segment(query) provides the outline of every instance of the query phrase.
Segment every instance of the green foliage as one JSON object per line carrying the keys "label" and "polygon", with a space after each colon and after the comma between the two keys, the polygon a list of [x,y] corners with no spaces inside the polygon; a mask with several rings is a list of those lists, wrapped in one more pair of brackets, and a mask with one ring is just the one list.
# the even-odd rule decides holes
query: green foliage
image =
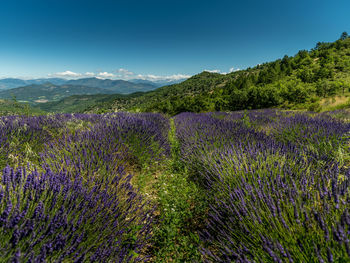
{"label": "green foliage", "polygon": [[320,101],[315,101],[317,102],[314,102],[310,104],[309,105],[307,109],[309,111],[316,112],[320,112],[321,110],[321,106],[319,102]]}

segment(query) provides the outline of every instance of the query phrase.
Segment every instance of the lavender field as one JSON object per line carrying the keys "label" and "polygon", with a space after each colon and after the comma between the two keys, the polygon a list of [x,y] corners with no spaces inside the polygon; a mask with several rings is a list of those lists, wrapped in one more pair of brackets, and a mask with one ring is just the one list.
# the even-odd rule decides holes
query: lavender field
{"label": "lavender field", "polygon": [[5,116],[0,118],[0,167],[2,171],[0,181],[0,262],[257,262],[350,262],[350,158],[349,151],[350,125],[347,111],[320,113],[266,110],[227,113],[183,113],[171,118],[161,114],[150,113],[63,114],[34,117],[26,116]]}

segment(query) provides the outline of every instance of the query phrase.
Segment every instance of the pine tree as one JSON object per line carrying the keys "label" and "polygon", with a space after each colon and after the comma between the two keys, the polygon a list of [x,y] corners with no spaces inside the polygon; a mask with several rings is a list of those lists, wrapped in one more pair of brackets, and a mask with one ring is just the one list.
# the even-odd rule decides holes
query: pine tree
{"label": "pine tree", "polygon": [[341,35],[340,40],[344,40],[348,38],[349,36],[347,32],[343,32]]}

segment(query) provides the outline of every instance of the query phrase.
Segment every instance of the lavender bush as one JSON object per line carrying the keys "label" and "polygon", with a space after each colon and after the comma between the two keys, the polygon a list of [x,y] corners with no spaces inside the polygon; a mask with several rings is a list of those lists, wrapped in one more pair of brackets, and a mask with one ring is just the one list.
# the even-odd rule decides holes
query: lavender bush
{"label": "lavender bush", "polygon": [[[183,162],[194,170],[199,181],[206,190],[210,204],[206,228],[201,231],[203,260],[210,262],[344,262],[350,261],[349,236],[349,169],[341,165],[334,156],[329,157],[331,151],[315,152],[304,146],[330,140],[333,147],[345,145],[349,128],[348,124],[333,120],[320,119],[316,117],[289,113],[279,113],[269,110],[264,116],[263,112],[233,113],[220,118],[212,114],[181,114],[176,117],[177,135],[182,146]],[[290,137],[285,131],[300,126],[294,139],[280,139]],[[269,129],[261,129],[264,124]]]}
{"label": "lavender bush", "polygon": [[[0,184],[0,262],[135,262],[147,260],[154,218],[154,205],[147,202],[134,188],[131,183],[132,176],[127,174],[126,167],[136,164],[140,165],[161,160],[168,156],[170,149],[167,137],[169,128],[169,120],[161,114],[139,114],[120,113],[100,115],[68,114],[35,117],[17,116],[2,117],[0,125],[1,141],[0,149],[2,154],[3,167],[7,163],[14,164],[17,168],[5,167]],[[25,144],[30,148],[29,156]],[[16,162],[10,162],[14,155]]]}
{"label": "lavender bush", "polygon": [[89,181],[84,181],[79,174],[53,173],[49,170],[40,174],[36,171],[30,172],[20,168],[15,170],[7,166],[2,173],[0,196],[0,253],[2,262],[14,261],[19,262],[60,262],[64,261],[77,262],[137,261],[143,258],[141,253],[149,237],[152,220],[152,211],[143,210],[144,204],[140,196],[135,192],[130,184],[130,177],[124,176],[123,171],[105,180],[90,177]]}
{"label": "lavender bush", "polygon": [[163,116],[159,114],[138,114],[118,113],[95,116],[94,125],[82,130],[76,130],[73,134],[70,130],[66,130],[60,137],[45,144],[45,149],[41,154],[42,161],[48,167],[56,171],[71,169],[79,173],[90,174],[113,171],[119,165],[136,165],[140,166],[150,164],[150,162],[160,161],[169,155],[170,147],[167,138],[167,134],[169,127],[169,121]]}

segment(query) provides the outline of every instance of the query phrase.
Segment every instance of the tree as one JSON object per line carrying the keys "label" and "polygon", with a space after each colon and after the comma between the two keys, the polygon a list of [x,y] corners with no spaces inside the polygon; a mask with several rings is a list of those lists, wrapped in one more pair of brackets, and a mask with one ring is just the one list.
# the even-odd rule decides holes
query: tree
{"label": "tree", "polygon": [[348,38],[349,36],[347,32],[343,32],[341,35],[340,40],[344,40]]}
{"label": "tree", "polygon": [[302,59],[306,58],[306,56],[307,58],[309,54],[307,50],[300,50],[297,55]]}
{"label": "tree", "polygon": [[307,68],[305,69],[303,69],[298,72],[297,76],[304,82],[309,83],[313,82],[314,78],[314,75],[311,69]]}
{"label": "tree", "polygon": [[344,95],[346,90],[349,90],[349,85],[344,81],[338,81],[337,86],[339,87],[337,88],[342,90],[342,94]]}
{"label": "tree", "polygon": [[316,94],[319,96],[323,96],[323,97],[335,95],[337,92],[341,87],[341,83],[329,81],[327,80],[319,80],[316,85]]}
{"label": "tree", "polygon": [[334,75],[334,73],[331,67],[331,65],[327,64],[320,67],[321,68],[317,71],[316,76],[317,74],[317,79],[332,78]]}
{"label": "tree", "polygon": [[333,43],[318,42],[317,43],[315,49],[316,50],[323,50],[329,48],[332,44]]}

